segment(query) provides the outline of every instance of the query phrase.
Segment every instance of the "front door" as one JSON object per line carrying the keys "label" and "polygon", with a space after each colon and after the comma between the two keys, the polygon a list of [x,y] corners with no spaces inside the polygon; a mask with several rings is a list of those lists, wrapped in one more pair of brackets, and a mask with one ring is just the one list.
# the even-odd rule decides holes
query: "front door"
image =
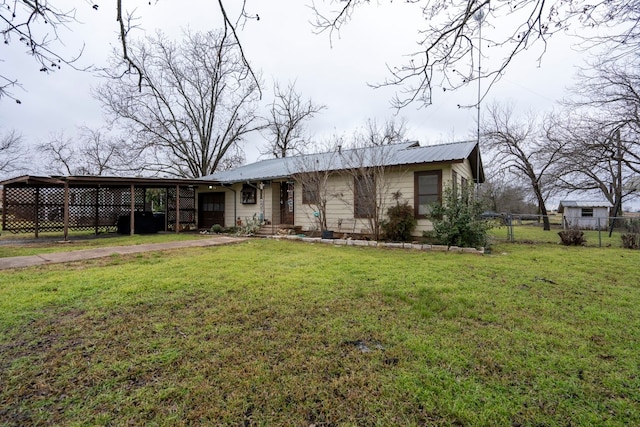
{"label": "front door", "polygon": [[280,186],[280,224],[294,225],[294,182],[283,182]]}
{"label": "front door", "polygon": [[211,193],[199,193],[199,209],[198,224],[199,228],[207,228],[207,229],[216,224],[224,227],[225,193],[223,192],[215,192]]}

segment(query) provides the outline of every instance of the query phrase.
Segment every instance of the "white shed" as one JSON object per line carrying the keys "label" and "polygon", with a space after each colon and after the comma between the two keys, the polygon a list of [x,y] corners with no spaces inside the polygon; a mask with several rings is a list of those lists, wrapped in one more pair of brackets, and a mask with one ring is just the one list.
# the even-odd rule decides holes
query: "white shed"
{"label": "white shed", "polygon": [[609,210],[612,206],[608,201],[561,201],[558,210],[558,212],[563,214],[563,227],[566,228],[576,227],[580,229],[606,229],[608,225]]}

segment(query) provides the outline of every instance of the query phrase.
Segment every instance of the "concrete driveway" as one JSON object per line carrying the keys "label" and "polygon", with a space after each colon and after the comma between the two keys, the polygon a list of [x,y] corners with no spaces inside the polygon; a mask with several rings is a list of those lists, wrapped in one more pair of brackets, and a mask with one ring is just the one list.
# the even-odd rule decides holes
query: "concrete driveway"
{"label": "concrete driveway", "polygon": [[247,238],[242,238],[226,236],[215,236],[185,241],[181,241],[122,246],[103,247],[99,248],[25,256],[0,258],[0,270],[7,269],[28,267],[47,264],[70,262],[108,257],[114,254],[122,255],[193,247],[202,247],[222,245],[243,242]]}

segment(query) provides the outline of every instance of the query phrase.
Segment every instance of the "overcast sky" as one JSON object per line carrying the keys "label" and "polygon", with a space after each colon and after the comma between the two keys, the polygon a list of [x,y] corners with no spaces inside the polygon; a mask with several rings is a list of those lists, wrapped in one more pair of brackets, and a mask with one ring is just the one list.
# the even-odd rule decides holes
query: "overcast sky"
{"label": "overcast sky", "polygon": [[[275,79],[285,84],[295,80],[297,89],[305,97],[328,107],[309,124],[310,133],[319,140],[334,133],[349,134],[371,117],[381,123],[395,114],[390,104],[394,88],[372,89],[366,84],[380,82],[388,77],[386,65],[400,65],[404,55],[415,50],[418,31],[424,25],[414,5],[401,2],[374,4],[360,9],[350,24],[331,42],[327,34],[314,34],[312,25],[313,15],[306,2],[299,0],[261,0],[248,3],[248,12],[259,14],[260,21],[250,20],[239,33],[246,55],[255,69],[261,73],[265,83],[263,105],[272,101],[271,82]],[[0,128],[4,131],[14,129],[21,133],[29,147],[45,141],[51,133],[63,131],[69,136],[75,135],[77,126],[99,127],[104,123],[100,106],[92,97],[91,88],[101,82],[95,74],[66,68],[49,74],[38,72],[39,67],[17,42],[2,47],[0,73],[18,77],[24,89],[13,89],[13,95],[21,100],[20,106],[7,97],[0,100]],[[566,39],[559,39],[552,42],[538,67],[539,50],[520,56],[486,99],[486,103],[497,101],[514,103],[517,111],[549,112],[564,94],[584,56],[570,48]],[[409,136],[424,145],[475,138],[477,110],[457,107],[476,103],[477,88],[475,84],[469,88],[455,92],[434,89],[433,105],[421,108],[419,104],[402,110],[399,115],[407,120]],[[66,0],[68,4],[76,7],[79,24],[72,23],[61,35],[65,42],[65,52],[72,56],[85,44],[83,55],[77,63],[80,67],[105,64],[111,50],[118,45],[114,1],[102,1],[97,12],[87,2]],[[221,21],[214,2],[210,0],[190,0],[187,4],[163,0],[156,2],[141,1],[124,3],[138,4],[137,14],[141,16],[139,36],[160,30],[179,38],[182,27],[202,31],[220,27]],[[253,135],[245,146],[248,161],[255,161],[264,139],[259,135]],[[484,61],[491,62],[492,49],[486,49]],[[487,23],[487,32],[492,32],[491,23]]]}

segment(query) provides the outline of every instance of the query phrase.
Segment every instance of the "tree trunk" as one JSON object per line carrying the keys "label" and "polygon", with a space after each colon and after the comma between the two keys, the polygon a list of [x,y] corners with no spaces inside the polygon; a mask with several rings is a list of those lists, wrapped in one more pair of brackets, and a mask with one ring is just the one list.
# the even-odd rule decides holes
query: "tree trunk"
{"label": "tree trunk", "polygon": [[534,190],[537,199],[539,211],[541,213],[543,221],[543,230],[550,231],[550,223],[547,210],[541,193],[539,188],[536,186]]}

